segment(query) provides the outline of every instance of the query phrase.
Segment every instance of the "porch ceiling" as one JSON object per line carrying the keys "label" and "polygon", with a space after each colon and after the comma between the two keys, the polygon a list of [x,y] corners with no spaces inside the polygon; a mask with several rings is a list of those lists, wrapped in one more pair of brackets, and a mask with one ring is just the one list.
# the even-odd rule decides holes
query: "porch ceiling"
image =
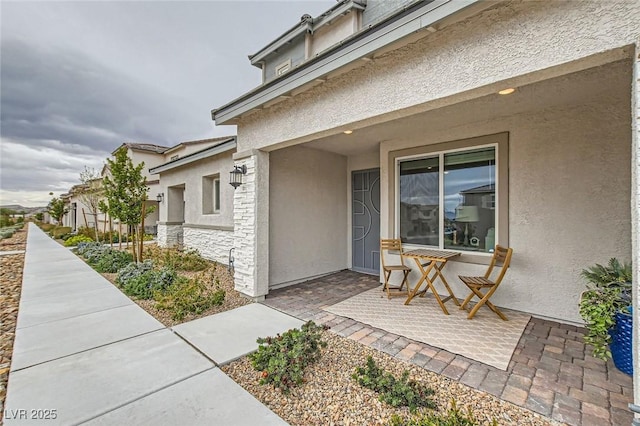
{"label": "porch ceiling", "polygon": [[465,125],[562,106],[577,105],[614,99],[629,99],[631,88],[631,64],[629,60],[624,60],[520,87],[513,94],[505,96],[494,94],[405,117],[393,119],[392,114],[380,118],[380,123],[368,127],[358,128],[358,124],[354,123],[352,134],[348,135],[341,132],[303,144],[307,147],[328,151],[348,156],[378,151],[381,142],[397,139],[420,138],[424,133]]}

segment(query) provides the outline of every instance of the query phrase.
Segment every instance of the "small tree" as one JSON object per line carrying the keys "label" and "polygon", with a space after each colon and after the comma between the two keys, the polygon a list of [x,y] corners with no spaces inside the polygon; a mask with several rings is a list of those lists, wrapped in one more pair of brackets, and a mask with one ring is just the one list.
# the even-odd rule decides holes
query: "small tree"
{"label": "small tree", "polygon": [[[50,201],[47,208],[50,215],[57,221],[58,225],[62,223],[62,219],[65,213],[67,213],[65,206],[64,200],[57,197],[53,197]],[[50,195],[54,195],[51,192]]]}
{"label": "small tree", "polygon": [[44,214],[43,212],[39,212],[34,215],[36,220],[40,221],[41,223],[44,219]]}
{"label": "small tree", "polygon": [[84,169],[80,174],[80,180],[82,184],[79,188],[77,193],[80,200],[89,210],[90,215],[94,217],[94,226],[95,240],[98,241],[98,220],[99,204],[103,195],[103,188],[100,174],[95,169],[86,167]]}
{"label": "small tree", "polygon": [[144,221],[144,217],[152,212],[154,208],[145,209],[145,203],[147,196],[146,178],[142,173],[144,162],[134,166],[125,149],[120,149],[115,154],[115,160],[106,159],[111,176],[105,176],[103,180],[104,194],[106,198],[106,208],[111,217],[115,218],[134,229],[132,251],[134,258],[138,262],[142,261],[142,244],[138,245],[136,241],[143,241],[144,231],[140,225]]}

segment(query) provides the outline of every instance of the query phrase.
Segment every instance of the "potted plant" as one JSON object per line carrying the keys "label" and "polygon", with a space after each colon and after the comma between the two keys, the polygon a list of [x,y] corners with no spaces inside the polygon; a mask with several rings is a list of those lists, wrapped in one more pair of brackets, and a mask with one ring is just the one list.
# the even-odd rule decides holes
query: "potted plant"
{"label": "potted plant", "polygon": [[585,343],[593,345],[593,356],[605,360],[612,357],[617,368],[630,375],[633,371],[631,340],[632,336],[632,317],[631,313],[632,305],[632,268],[630,263],[621,263],[613,257],[605,266],[597,264],[582,271],[581,276],[588,282],[587,290],[582,293],[580,303],[580,313],[585,321],[588,332],[584,339]]}

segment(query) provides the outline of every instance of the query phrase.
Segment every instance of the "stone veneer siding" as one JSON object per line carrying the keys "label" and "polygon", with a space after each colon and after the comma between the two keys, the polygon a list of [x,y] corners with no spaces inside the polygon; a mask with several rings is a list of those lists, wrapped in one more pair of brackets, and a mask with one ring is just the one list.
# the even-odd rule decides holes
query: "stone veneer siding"
{"label": "stone veneer siding", "polygon": [[269,275],[268,252],[269,200],[269,154],[261,151],[252,151],[248,153],[239,153],[234,156],[236,166],[246,166],[247,171],[243,178],[243,184],[234,190],[234,273],[235,289],[249,297],[260,300],[268,293],[268,279]]}
{"label": "stone veneer siding", "polygon": [[191,227],[185,224],[184,229],[184,247],[190,249],[196,249],[204,258],[228,265],[229,251],[234,245],[234,232],[230,230],[211,229],[196,227]]}
{"label": "stone veneer siding", "polygon": [[157,224],[157,241],[159,246],[164,247],[172,247],[177,246],[178,242],[178,236],[182,231],[182,225],[175,225]]}

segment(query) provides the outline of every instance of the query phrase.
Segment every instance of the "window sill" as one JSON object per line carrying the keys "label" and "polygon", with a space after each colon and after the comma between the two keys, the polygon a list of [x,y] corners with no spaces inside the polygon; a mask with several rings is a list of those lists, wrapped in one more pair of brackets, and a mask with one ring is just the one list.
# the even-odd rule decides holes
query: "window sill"
{"label": "window sill", "polygon": [[474,251],[447,249],[442,249],[438,247],[403,243],[402,246],[404,252],[417,249],[429,249],[450,252],[457,252],[462,254],[450,259],[450,261],[455,262],[485,265],[489,265],[493,256],[493,253]]}

